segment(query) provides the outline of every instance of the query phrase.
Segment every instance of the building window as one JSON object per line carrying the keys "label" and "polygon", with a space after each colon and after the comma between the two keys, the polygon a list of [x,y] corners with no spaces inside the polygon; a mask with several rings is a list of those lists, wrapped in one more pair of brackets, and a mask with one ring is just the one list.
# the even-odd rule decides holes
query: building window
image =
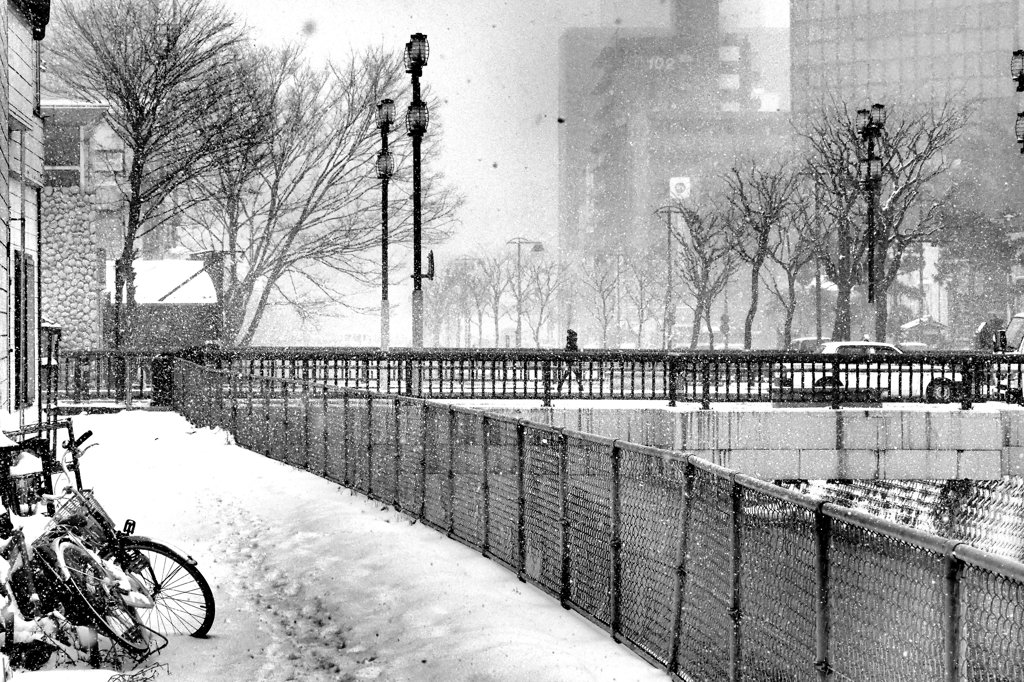
{"label": "building window", "polygon": [[34,294],[34,286],[36,275],[36,267],[33,257],[19,250],[14,252],[14,337],[14,397],[16,409],[22,409],[34,404],[36,388],[36,364],[35,360],[36,338],[36,298]]}
{"label": "building window", "polygon": [[71,124],[51,124],[46,126],[44,138],[44,148],[45,184],[58,187],[77,186],[81,184],[81,149],[80,126]]}

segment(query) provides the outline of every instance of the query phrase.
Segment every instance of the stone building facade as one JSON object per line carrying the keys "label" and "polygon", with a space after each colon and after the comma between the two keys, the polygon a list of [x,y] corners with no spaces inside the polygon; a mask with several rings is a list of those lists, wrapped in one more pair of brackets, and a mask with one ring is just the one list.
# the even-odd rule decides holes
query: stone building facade
{"label": "stone building facade", "polygon": [[104,280],[103,266],[105,253],[99,242],[95,191],[89,192],[78,186],[66,187],[46,187],[43,191],[43,223],[48,226],[46,237],[43,241],[42,261],[50,266],[43,268],[40,274],[43,293],[42,310],[45,318],[59,322],[61,327],[62,347],[69,349],[91,349],[101,347],[102,311]]}

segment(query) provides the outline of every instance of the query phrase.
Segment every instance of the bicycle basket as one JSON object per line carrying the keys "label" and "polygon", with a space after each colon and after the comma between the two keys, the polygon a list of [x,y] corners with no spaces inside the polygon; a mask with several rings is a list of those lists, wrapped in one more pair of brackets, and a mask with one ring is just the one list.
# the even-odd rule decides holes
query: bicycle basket
{"label": "bicycle basket", "polygon": [[43,490],[44,478],[42,472],[33,472],[25,474],[10,476],[9,503],[9,510],[19,516],[28,516],[34,514],[40,501]]}
{"label": "bicycle basket", "polygon": [[88,544],[98,547],[115,540],[116,533],[113,521],[93,495],[91,490],[79,490],[58,501],[49,525],[51,527],[63,526],[70,529]]}

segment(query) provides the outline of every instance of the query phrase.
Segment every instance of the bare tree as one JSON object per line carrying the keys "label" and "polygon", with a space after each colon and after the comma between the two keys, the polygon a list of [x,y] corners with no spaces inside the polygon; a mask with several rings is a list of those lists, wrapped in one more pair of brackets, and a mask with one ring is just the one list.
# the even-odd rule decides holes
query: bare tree
{"label": "bare tree", "polygon": [[541,348],[541,337],[545,324],[549,323],[553,315],[561,281],[559,266],[555,261],[537,260],[527,264],[525,276],[526,304],[524,316],[532,334],[536,348]]}
{"label": "bare tree", "polygon": [[457,269],[445,268],[437,276],[425,296],[425,313],[424,318],[431,344],[436,347],[441,345],[442,334],[446,327],[448,331],[447,338],[453,342],[443,345],[460,346],[460,326],[462,319],[462,313],[466,308],[467,295],[464,274]]}
{"label": "bare tree", "polygon": [[706,325],[710,347],[714,348],[714,337],[711,320],[711,309],[714,302],[725,288],[736,270],[738,260],[731,246],[722,215],[714,207],[698,209],[680,204],[676,207],[683,224],[673,226],[672,235],[680,246],[681,261],[677,270],[684,286],[693,299],[687,303],[693,311],[693,322],[690,349],[697,348],[701,322]]}
{"label": "bare tree", "polygon": [[487,304],[493,316],[494,332],[494,347],[500,347],[500,320],[504,315],[502,304],[505,294],[511,290],[512,284],[512,264],[509,256],[505,254],[500,256],[493,256],[482,259],[479,268],[481,287],[487,294]]}
{"label": "bare tree", "polygon": [[798,303],[798,284],[801,273],[816,257],[817,246],[821,236],[813,210],[809,209],[806,201],[798,201],[779,224],[777,247],[770,252],[769,259],[774,267],[766,268],[763,274],[763,280],[769,291],[782,307],[784,315],[783,328],[783,347],[787,349],[792,339],[792,327]]}
{"label": "bare tree", "polygon": [[637,348],[644,348],[645,328],[649,322],[656,322],[665,288],[665,274],[662,268],[654,267],[650,264],[659,262],[659,255],[650,251],[629,253],[625,259],[622,286],[631,311],[626,323],[631,333],[635,335]]}
{"label": "bare tree", "polygon": [[[958,137],[968,118],[968,110],[945,103],[932,110],[890,107],[880,144],[883,173],[880,191],[879,209],[876,213],[877,267],[875,336],[885,339],[887,323],[887,291],[898,275],[902,257],[908,246],[929,239],[938,228],[934,208],[936,202],[928,200],[935,180],[949,169],[952,162],[943,153]],[[831,101],[817,108],[817,113],[799,126],[798,131],[809,147],[806,173],[812,176],[822,199],[820,217],[826,223],[828,239],[820,242],[819,257],[829,279],[837,285],[837,307],[832,339],[849,339],[851,324],[850,305],[852,289],[864,279],[867,241],[866,201],[872,200],[857,178],[857,160],[866,154],[854,117],[846,104]],[[912,207],[919,209],[914,219],[910,219]]]}
{"label": "bare tree", "polygon": [[616,300],[620,273],[616,263],[600,257],[593,260],[583,263],[580,269],[580,278],[585,290],[589,293],[587,302],[600,331],[601,343],[601,348],[609,348],[609,331],[613,324],[617,311]]}
{"label": "bare tree", "polygon": [[744,322],[744,348],[750,349],[752,345],[752,330],[758,308],[763,266],[779,247],[780,240],[788,228],[788,214],[793,211],[797,198],[797,174],[791,164],[759,165],[755,160],[743,169],[734,166],[724,178],[726,187],[725,197],[731,212],[729,223],[734,252],[750,269],[750,304]]}
{"label": "bare tree", "polygon": [[[272,123],[266,135],[254,142],[245,154],[221,155],[212,171],[188,186],[197,207],[189,213],[192,229],[183,230],[182,241],[195,248],[233,254],[223,289],[224,342],[244,346],[251,341],[269,301],[285,299],[296,309],[345,305],[344,282],[379,283],[380,197],[374,164],[380,141],[376,120],[376,105],[383,96],[405,92],[399,57],[376,47],[351,55],[347,62],[312,68],[297,50],[286,49],[264,54],[257,66]],[[445,238],[461,200],[427,164],[423,177],[423,221],[426,241]],[[406,192],[391,192],[389,204],[389,236],[393,245],[411,236],[411,200]],[[411,182],[410,146],[406,137],[396,132],[389,146],[397,163],[391,186]]]}
{"label": "bare tree", "polygon": [[135,305],[134,262],[137,241],[146,231],[157,229],[169,215],[168,199],[185,183],[204,173],[218,154],[235,146],[254,122],[253,117],[239,111],[245,107],[232,74],[242,36],[230,14],[207,0],[90,0],[84,3],[63,2],[56,6],[52,38],[48,43],[49,73],[76,96],[109,104],[108,120],[132,153],[126,177],[119,178],[127,206],[123,245],[115,267],[115,347],[131,343]]}

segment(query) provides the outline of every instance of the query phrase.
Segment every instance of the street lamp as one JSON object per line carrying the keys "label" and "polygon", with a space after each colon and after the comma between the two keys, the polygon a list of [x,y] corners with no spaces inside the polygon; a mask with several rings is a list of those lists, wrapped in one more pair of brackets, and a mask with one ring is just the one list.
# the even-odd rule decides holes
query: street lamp
{"label": "street lamp", "polygon": [[663,349],[668,350],[672,348],[672,332],[675,322],[675,308],[673,300],[672,261],[671,256],[673,248],[672,231],[672,214],[681,211],[675,206],[665,206],[656,210],[655,214],[660,215],[664,214],[666,219],[667,234],[666,255],[666,272],[665,307],[663,327]]}
{"label": "street lamp", "polygon": [[395,122],[395,105],[392,99],[382,99],[378,105],[377,120],[381,135],[381,150],[377,157],[376,165],[377,175],[381,182],[381,223],[382,227],[381,246],[382,251],[381,258],[382,286],[381,291],[381,351],[387,351],[389,347],[389,336],[390,318],[388,294],[388,230],[388,185],[394,171],[394,159],[389,150],[388,137],[391,125]]}
{"label": "street lamp", "polygon": [[429,115],[427,104],[421,100],[419,80],[422,74],[422,68],[428,63],[429,47],[425,34],[417,33],[411,36],[405,47],[404,59],[407,73],[411,74],[412,84],[412,100],[407,110],[406,123],[408,134],[412,137],[413,195],[413,256],[412,331],[412,345],[416,348],[423,348],[423,305],[421,259],[421,141],[428,127]]}
{"label": "street lamp", "polygon": [[875,213],[876,196],[879,189],[882,175],[882,159],[875,154],[876,145],[880,140],[886,117],[884,105],[876,103],[871,108],[858,110],[856,122],[858,134],[866,145],[866,155],[858,161],[858,179],[868,192],[867,211],[867,260],[868,302],[873,304],[875,296],[875,258],[876,254]]}
{"label": "street lamp", "polygon": [[522,348],[522,272],[521,261],[522,245],[527,244],[532,245],[531,251],[535,253],[544,252],[542,241],[529,240],[521,237],[514,237],[507,242],[507,244],[514,244],[517,250],[516,271],[517,275],[516,294],[516,306],[517,310],[516,329],[516,348]]}

